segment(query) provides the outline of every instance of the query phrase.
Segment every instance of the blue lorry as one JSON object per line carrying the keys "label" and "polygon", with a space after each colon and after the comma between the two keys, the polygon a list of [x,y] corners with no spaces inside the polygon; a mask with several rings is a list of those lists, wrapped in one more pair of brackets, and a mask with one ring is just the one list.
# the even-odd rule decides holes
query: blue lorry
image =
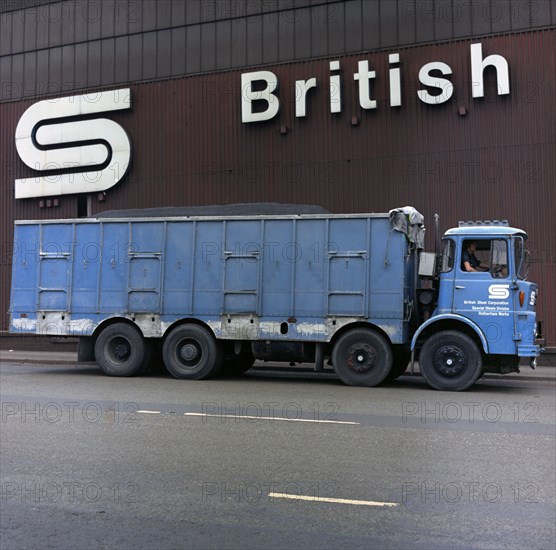
{"label": "blue lorry", "polygon": [[[339,378],[348,385],[373,386],[400,376],[415,359],[427,383],[435,389],[459,391],[469,388],[484,372],[519,372],[520,358],[529,358],[532,368],[541,350],[535,343],[537,332],[535,306],[538,295],[537,285],[527,281],[526,232],[498,222],[465,223],[444,233],[438,253],[423,252],[424,221],[417,211],[407,207],[380,214],[300,214],[149,216],[135,215],[86,219],[15,222],[10,313],[10,332],[79,337],[79,359],[94,360],[107,375],[130,376],[141,373],[157,348],[168,371],[179,379],[204,379],[222,372],[242,374],[258,360],[314,363],[317,371],[331,364]],[[466,271],[470,249],[477,271]]]}

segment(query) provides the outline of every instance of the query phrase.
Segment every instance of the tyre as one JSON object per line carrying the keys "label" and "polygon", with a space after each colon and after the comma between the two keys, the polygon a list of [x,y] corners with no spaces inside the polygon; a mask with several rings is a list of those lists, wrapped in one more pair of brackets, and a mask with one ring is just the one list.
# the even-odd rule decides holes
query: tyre
{"label": "tyre", "polygon": [[402,348],[398,346],[394,346],[393,351],[393,361],[392,368],[390,372],[386,377],[386,381],[391,381],[396,379],[405,373],[407,369],[409,362],[411,358],[411,353],[408,349]]}
{"label": "tyre", "polygon": [[234,356],[225,360],[222,369],[221,374],[231,376],[238,376],[245,373],[254,365],[255,359],[251,353],[246,353],[236,356]]}
{"label": "tyre", "polygon": [[223,363],[223,352],[222,347],[216,340],[211,332],[202,326],[191,324],[179,325],[172,330],[164,342],[163,347],[163,361],[168,371],[176,378],[198,380],[208,378],[218,373]]}
{"label": "tyre", "polygon": [[332,350],[332,363],[339,378],[346,384],[352,386],[363,386],[372,387],[381,383],[389,374],[392,366],[393,356],[390,345],[382,335],[369,329],[359,328],[353,329],[339,337]]}
{"label": "tyre", "polygon": [[420,353],[419,364],[422,375],[430,386],[437,390],[462,391],[473,385],[482,374],[482,358],[480,350],[472,338],[465,334],[455,331],[444,331],[431,336],[424,344]]}
{"label": "tyre", "polygon": [[126,323],[119,322],[110,325],[104,328],[96,340],[94,348],[95,360],[105,374],[112,376],[120,376],[124,377],[133,376],[139,373],[142,369],[147,359],[146,347],[145,340],[137,327]]}

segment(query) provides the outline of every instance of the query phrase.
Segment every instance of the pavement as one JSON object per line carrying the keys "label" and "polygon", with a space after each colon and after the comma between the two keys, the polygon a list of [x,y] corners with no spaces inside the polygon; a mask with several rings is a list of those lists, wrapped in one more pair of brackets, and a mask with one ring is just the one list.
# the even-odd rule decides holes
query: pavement
{"label": "pavement", "polygon": [[[76,352],[60,351],[61,352],[49,351],[0,350],[0,362],[8,361],[29,364],[57,364],[61,365],[74,364],[78,364]],[[496,374],[487,374],[482,378],[491,379],[541,380],[552,381],[556,381],[556,362],[553,355],[539,358],[541,364],[534,370],[530,368],[527,364],[522,364],[520,367],[521,372],[502,375]],[[293,367],[289,367],[284,364],[274,364],[263,362],[256,362],[253,368],[260,371],[277,370],[292,372],[313,372],[313,368],[303,364]],[[408,371],[405,376],[420,376],[418,366],[416,363],[415,375]]]}

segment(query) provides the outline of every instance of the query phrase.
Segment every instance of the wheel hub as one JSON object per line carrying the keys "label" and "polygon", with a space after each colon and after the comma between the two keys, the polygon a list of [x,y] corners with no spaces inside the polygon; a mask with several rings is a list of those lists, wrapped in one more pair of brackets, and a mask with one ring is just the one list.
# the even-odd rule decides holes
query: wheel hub
{"label": "wheel hub", "polygon": [[200,355],[200,350],[195,344],[191,343],[186,343],[180,347],[180,356],[184,361],[189,362],[195,361]]}
{"label": "wheel hub", "polygon": [[131,355],[131,348],[129,342],[125,339],[121,337],[116,337],[118,338],[114,338],[111,344],[111,354],[113,358],[117,361],[122,362],[126,361]]}
{"label": "wheel hub", "polygon": [[375,352],[371,346],[364,344],[359,344],[351,347],[349,351],[347,364],[350,369],[357,373],[365,373],[372,369],[375,364]]}
{"label": "wheel hub", "polygon": [[461,349],[451,345],[441,347],[434,353],[433,364],[436,370],[445,376],[451,377],[459,375],[467,366],[467,360],[465,355]]}

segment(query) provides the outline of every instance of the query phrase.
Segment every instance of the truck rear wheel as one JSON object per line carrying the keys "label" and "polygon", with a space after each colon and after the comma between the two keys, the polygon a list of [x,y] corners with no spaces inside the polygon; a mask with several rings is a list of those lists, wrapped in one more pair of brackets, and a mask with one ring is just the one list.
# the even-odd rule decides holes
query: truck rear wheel
{"label": "truck rear wheel", "polygon": [[174,377],[182,379],[203,379],[216,375],[222,366],[224,356],[222,347],[208,330],[201,326],[192,324],[185,324],[174,328],[167,337],[163,345],[163,358],[166,368]]}
{"label": "truck rear wheel", "polygon": [[437,390],[462,391],[474,384],[481,375],[482,371],[482,360],[480,350],[472,338],[465,334],[455,331],[442,331],[430,337],[424,344],[420,353],[419,364],[421,373],[429,385]]}
{"label": "truck rear wheel", "polygon": [[136,375],[142,368],[145,362],[146,355],[146,344],[139,330],[135,327],[126,323],[119,322],[110,325],[103,329],[96,341],[94,348],[95,360],[105,374],[112,376],[119,376],[126,377]]}
{"label": "truck rear wheel", "polygon": [[352,386],[363,386],[372,387],[381,383],[390,373],[393,359],[391,347],[383,336],[374,331],[362,328],[356,328],[342,335],[335,344],[332,353],[332,363],[339,378],[346,384]]}

